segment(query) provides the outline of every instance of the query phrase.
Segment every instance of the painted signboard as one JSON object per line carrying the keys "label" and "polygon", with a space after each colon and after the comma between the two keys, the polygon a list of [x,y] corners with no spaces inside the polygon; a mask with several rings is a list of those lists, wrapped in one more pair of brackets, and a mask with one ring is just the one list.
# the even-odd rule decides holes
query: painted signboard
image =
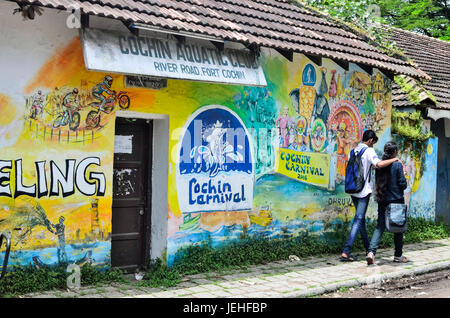
{"label": "painted signboard", "polygon": [[310,152],[301,152],[288,149],[278,148],[275,163],[275,171],[286,176],[305,183],[328,189],[330,182],[330,155]]}
{"label": "painted signboard", "polygon": [[217,105],[203,107],[194,113],[186,123],[184,136],[181,140],[179,162],[177,172],[177,184],[179,205],[181,212],[230,211],[251,210],[253,198],[253,182],[254,176],[250,142],[249,136],[244,125],[237,115],[225,107]]}
{"label": "painted signboard", "polygon": [[264,74],[257,58],[251,51],[243,50],[227,49],[220,51],[206,41],[198,41],[190,40],[182,43],[178,41],[144,36],[136,36],[130,33],[123,33],[109,30],[91,29],[83,29],[82,34],[82,40],[86,66],[90,70],[119,73],[145,75],[201,81],[262,86],[266,85]]}

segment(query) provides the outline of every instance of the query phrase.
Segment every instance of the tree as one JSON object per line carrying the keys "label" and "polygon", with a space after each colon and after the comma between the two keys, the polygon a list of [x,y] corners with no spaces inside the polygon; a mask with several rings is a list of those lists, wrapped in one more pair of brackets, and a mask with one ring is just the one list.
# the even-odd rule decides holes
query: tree
{"label": "tree", "polygon": [[[374,18],[379,22],[403,29],[417,32],[429,36],[446,40],[450,40],[450,7],[449,0],[343,0],[304,0],[307,4],[342,20],[346,22],[352,23],[364,28]],[[379,19],[376,18],[379,13]]]}
{"label": "tree", "polygon": [[443,40],[450,40],[450,9],[448,0],[375,0],[375,3],[380,6],[382,16],[387,24],[406,30],[414,31],[431,37],[439,38]]}

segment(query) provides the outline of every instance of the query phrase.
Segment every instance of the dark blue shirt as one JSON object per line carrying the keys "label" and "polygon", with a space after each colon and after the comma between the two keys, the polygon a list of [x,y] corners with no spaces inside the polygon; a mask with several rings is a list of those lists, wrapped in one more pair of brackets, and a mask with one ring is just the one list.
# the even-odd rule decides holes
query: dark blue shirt
{"label": "dark blue shirt", "polygon": [[388,169],[388,179],[385,192],[383,196],[382,202],[390,203],[391,202],[400,200],[404,200],[404,191],[407,187],[407,182],[404,175],[403,168],[402,164],[397,161],[392,164],[384,169]]}

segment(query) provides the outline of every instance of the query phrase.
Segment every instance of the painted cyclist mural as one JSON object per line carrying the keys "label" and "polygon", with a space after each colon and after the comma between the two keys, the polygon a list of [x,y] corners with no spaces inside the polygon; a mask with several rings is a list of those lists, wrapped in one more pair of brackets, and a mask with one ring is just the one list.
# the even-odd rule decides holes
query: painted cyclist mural
{"label": "painted cyclist mural", "polygon": [[[39,121],[44,125],[56,129],[61,129],[65,128],[71,131],[100,128],[102,114],[109,114],[118,106],[122,109],[128,109],[131,103],[130,98],[125,91],[121,91],[117,92],[112,89],[113,79],[110,75],[107,75],[102,82],[96,84],[91,89],[83,87],[77,88],[63,87],[57,88],[45,94],[40,90],[28,99],[27,105],[30,109],[29,119]],[[87,112],[83,125],[82,115]]]}

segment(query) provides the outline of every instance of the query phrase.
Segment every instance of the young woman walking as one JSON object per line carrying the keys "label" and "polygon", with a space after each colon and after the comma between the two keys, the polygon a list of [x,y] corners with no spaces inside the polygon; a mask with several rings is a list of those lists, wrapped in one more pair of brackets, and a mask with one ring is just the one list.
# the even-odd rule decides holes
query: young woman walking
{"label": "young woman walking", "polygon": [[[375,174],[376,180],[375,188],[376,192],[376,200],[378,203],[378,215],[377,226],[373,234],[366,259],[368,265],[374,264],[376,251],[378,247],[386,227],[385,224],[385,215],[387,207],[391,203],[405,203],[404,196],[404,191],[407,187],[407,183],[404,175],[403,166],[401,162],[398,161],[387,167],[377,169]],[[403,239],[403,233],[394,233],[394,241],[395,247],[394,262],[401,262],[403,263],[409,261],[406,257],[402,255]],[[398,147],[396,143],[390,140],[384,147],[384,153],[382,159],[385,160],[395,158],[398,153]]]}

